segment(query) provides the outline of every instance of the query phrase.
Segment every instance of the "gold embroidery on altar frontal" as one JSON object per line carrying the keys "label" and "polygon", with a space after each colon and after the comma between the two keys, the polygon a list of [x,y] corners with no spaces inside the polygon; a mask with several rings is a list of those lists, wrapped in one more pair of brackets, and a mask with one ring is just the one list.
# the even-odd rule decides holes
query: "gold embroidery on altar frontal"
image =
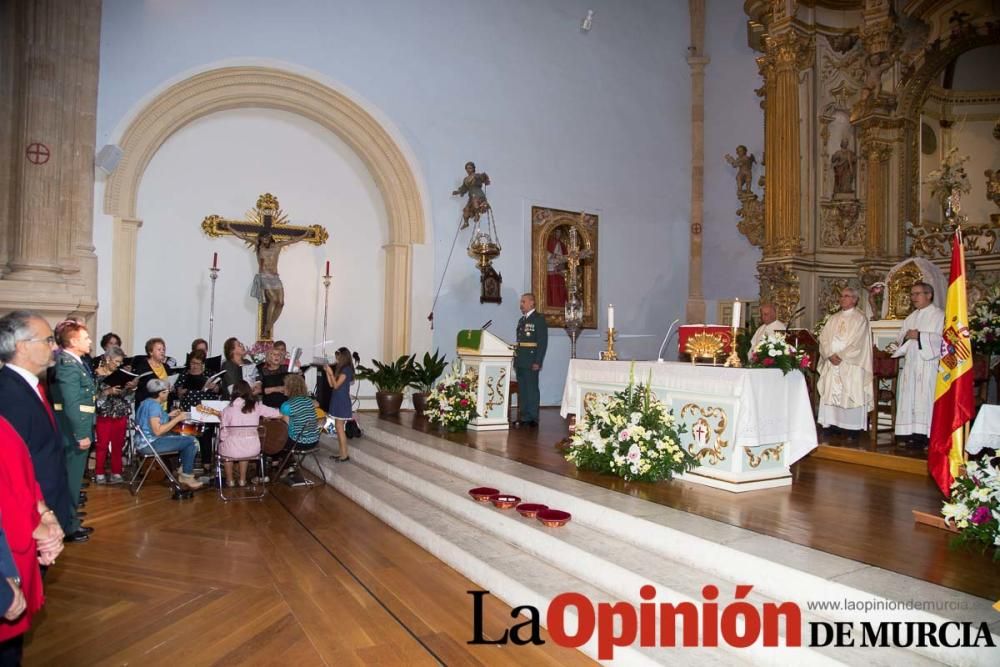
{"label": "gold embroidery on altar frontal", "polygon": [[[696,420],[690,431],[693,441],[687,448],[689,452],[703,464],[706,457],[711,465],[715,465],[726,459],[724,451],[728,446],[729,442],[721,437],[725,430],[727,422],[726,412],[722,408],[713,406],[703,407],[694,403],[688,403],[681,408],[680,415],[682,419],[689,414],[699,414],[700,418]],[[711,427],[710,419],[717,419],[716,427]],[[714,443],[711,433],[714,433]]]}
{"label": "gold embroidery on altar frontal", "polygon": [[784,444],[780,444],[775,446],[764,449],[758,456],[754,454],[751,447],[744,447],[745,454],[748,458],[748,463],[751,468],[756,468],[764,461],[769,460],[780,461],[783,450]]}

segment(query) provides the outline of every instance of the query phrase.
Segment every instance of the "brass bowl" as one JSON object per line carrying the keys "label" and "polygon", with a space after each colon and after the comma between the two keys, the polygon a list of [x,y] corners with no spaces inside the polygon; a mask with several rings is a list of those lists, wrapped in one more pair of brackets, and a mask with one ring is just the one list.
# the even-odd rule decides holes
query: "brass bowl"
{"label": "brass bowl", "polygon": [[535,518],[548,527],[559,527],[563,526],[571,520],[571,514],[564,511],[552,509],[539,510]]}
{"label": "brass bowl", "polygon": [[498,489],[487,487],[479,487],[468,490],[470,496],[477,501],[483,503],[490,502],[491,497],[499,493]]}
{"label": "brass bowl", "polygon": [[521,499],[516,496],[499,493],[491,496],[490,500],[493,504],[493,505],[499,509],[507,510],[512,508],[519,504]]}
{"label": "brass bowl", "polygon": [[543,504],[529,503],[522,503],[515,509],[523,516],[527,518],[535,518],[538,512],[542,510],[548,509],[548,506]]}

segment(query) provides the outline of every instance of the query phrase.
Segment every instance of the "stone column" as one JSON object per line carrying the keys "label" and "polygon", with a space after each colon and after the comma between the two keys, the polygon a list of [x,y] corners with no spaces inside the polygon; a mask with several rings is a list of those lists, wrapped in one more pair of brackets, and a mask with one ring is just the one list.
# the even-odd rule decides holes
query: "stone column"
{"label": "stone column", "polygon": [[704,211],[704,84],[705,68],[710,59],[703,55],[705,22],[705,0],[689,0],[691,43],[687,60],[691,73],[691,205],[689,283],[685,314],[686,322],[706,322],[706,316],[702,282],[703,273],[702,254]]}
{"label": "stone column", "polygon": [[124,349],[135,352],[134,340],[136,259],[137,255],[137,237],[143,221],[136,219],[116,219],[113,224],[112,255],[115,259],[112,269],[112,282],[115,295],[112,301],[112,329],[121,337]]}
{"label": "stone column", "polygon": [[767,38],[769,65],[766,85],[765,122],[765,156],[767,167],[767,186],[765,198],[765,257],[795,255],[801,252],[800,215],[800,195],[801,191],[798,68],[806,41],[791,29],[779,35]]}
{"label": "stone column", "polygon": [[[72,314],[87,316],[96,310],[96,265],[92,245],[95,125],[100,29],[101,0],[9,0],[2,12],[11,44],[2,46],[10,60],[0,68],[2,87],[10,93],[0,108],[5,117],[0,125],[0,147],[9,146],[6,188],[0,195],[4,218],[0,230],[4,235],[0,264],[6,266],[0,285],[0,307],[44,307],[46,315],[54,319]],[[85,259],[86,271],[82,273],[80,259]]]}
{"label": "stone column", "polygon": [[5,273],[8,256],[11,227],[10,205],[13,150],[12,145],[13,117],[13,81],[15,49],[13,18],[13,2],[0,2],[0,280]]}
{"label": "stone column", "polygon": [[394,360],[404,354],[409,354],[410,331],[411,295],[407,287],[410,283],[408,278],[412,271],[412,247],[407,243],[392,243],[384,246],[385,256],[384,338],[383,345],[385,360]]}

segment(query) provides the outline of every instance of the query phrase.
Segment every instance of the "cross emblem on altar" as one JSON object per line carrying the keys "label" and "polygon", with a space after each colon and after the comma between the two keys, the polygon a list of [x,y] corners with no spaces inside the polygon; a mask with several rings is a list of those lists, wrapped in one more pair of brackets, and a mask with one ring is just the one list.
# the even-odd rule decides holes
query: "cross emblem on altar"
{"label": "cross emblem on altar", "polygon": [[708,429],[706,425],[703,421],[698,421],[693,428],[692,432],[695,442],[700,445],[706,445],[708,440]]}

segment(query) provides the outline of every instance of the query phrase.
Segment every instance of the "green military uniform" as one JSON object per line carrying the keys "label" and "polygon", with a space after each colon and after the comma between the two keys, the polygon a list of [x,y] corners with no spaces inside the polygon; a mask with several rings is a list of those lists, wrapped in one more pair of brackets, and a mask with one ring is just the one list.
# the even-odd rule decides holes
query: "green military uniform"
{"label": "green military uniform", "polygon": [[514,361],[518,384],[519,418],[521,422],[537,422],[539,407],[539,370],[532,370],[531,365],[536,364],[541,368],[547,350],[548,332],[544,316],[535,310],[527,315],[521,317],[518,323],[516,333],[517,346]]}
{"label": "green military uniform", "polygon": [[74,506],[74,522],[76,522],[75,509],[78,503],[84,473],[90,450],[79,449],[79,441],[89,437],[93,441],[96,416],[96,384],[91,372],[83,363],[67,353],[60,353],[55,364],[54,381],[50,388],[54,409],[65,444],[70,498]]}

